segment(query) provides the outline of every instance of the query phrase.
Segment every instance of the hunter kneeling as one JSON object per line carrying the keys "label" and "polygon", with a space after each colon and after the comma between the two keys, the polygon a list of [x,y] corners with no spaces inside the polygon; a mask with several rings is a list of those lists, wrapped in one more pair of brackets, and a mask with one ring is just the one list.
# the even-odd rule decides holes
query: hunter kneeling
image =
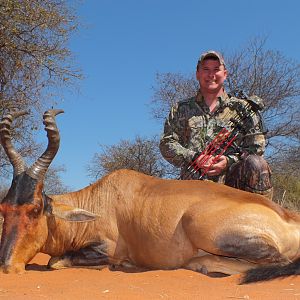
{"label": "hunter kneeling", "polygon": [[235,95],[228,95],[224,88],[224,82],[227,77],[227,71],[223,57],[217,51],[208,51],[200,56],[197,64],[196,77],[200,86],[198,93],[193,97],[179,102],[173,106],[165,123],[164,130],[160,143],[160,150],[164,158],[175,166],[181,168],[180,179],[203,179],[221,183],[239,189],[263,195],[272,199],[273,189],[271,183],[271,171],[263,156],[265,149],[265,130],[260,112],[264,106],[262,100],[256,96],[247,97],[244,93],[240,92]]}

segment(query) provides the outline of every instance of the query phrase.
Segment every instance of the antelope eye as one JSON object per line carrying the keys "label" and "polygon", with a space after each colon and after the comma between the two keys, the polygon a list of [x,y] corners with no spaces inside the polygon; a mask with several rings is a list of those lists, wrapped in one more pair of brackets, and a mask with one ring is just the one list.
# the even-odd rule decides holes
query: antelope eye
{"label": "antelope eye", "polygon": [[28,216],[31,218],[36,218],[38,217],[40,213],[40,209],[36,207],[34,208],[28,212]]}

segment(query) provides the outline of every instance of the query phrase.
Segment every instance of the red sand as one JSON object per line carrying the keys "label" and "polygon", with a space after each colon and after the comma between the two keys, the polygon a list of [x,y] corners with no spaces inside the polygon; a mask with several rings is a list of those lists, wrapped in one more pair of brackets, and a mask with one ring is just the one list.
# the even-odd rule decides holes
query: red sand
{"label": "red sand", "polygon": [[283,279],[278,279],[268,282],[258,283],[247,285],[238,285],[239,276],[232,276],[224,278],[210,278],[201,274],[186,270],[164,271],[153,271],[138,273],[126,273],[118,271],[111,271],[106,268],[100,270],[86,269],[80,268],[49,271],[45,266],[49,258],[46,254],[38,254],[30,264],[28,269],[25,273],[20,275],[10,274],[0,274],[0,299],[67,299],[173,299],[203,299],[207,300],[222,299],[251,299],[274,300],[300,299],[300,276]]}

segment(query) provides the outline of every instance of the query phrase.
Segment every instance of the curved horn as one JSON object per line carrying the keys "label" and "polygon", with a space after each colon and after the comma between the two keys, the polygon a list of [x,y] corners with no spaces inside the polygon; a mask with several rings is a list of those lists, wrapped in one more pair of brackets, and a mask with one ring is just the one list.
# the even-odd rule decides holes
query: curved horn
{"label": "curved horn", "polygon": [[12,111],[3,116],[2,120],[0,124],[0,137],[1,143],[13,167],[14,173],[14,177],[18,175],[23,172],[24,172],[25,168],[25,164],[20,154],[16,151],[11,142],[11,125],[14,119],[20,117],[20,116],[28,114],[28,112],[24,111]]}
{"label": "curved horn", "polygon": [[44,113],[43,118],[44,119],[43,123],[45,126],[45,130],[47,131],[48,143],[47,149],[45,151],[38,159],[26,172],[29,176],[35,179],[39,180],[43,179],[48,168],[55,156],[59,148],[60,138],[58,129],[56,125],[55,118],[56,115],[65,112],[62,110],[49,110]]}

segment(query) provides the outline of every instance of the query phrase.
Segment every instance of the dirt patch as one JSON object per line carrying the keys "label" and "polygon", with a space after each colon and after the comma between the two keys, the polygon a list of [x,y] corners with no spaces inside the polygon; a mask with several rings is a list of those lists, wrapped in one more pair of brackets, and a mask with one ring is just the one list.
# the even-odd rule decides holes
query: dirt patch
{"label": "dirt patch", "polygon": [[224,278],[209,278],[201,274],[186,270],[164,271],[153,271],[138,273],[126,273],[118,271],[111,271],[106,268],[101,270],[85,269],[80,268],[76,269],[67,269],[55,271],[50,271],[44,266],[48,263],[49,256],[42,254],[38,254],[30,264],[26,273],[20,275],[10,274],[0,274],[0,299],[6,299],[73,299],[193,299],[208,299],[212,300],[217,299],[252,299],[275,300],[300,299],[300,276],[274,280],[270,282],[258,283],[248,285],[238,286],[239,276],[232,276]]}

